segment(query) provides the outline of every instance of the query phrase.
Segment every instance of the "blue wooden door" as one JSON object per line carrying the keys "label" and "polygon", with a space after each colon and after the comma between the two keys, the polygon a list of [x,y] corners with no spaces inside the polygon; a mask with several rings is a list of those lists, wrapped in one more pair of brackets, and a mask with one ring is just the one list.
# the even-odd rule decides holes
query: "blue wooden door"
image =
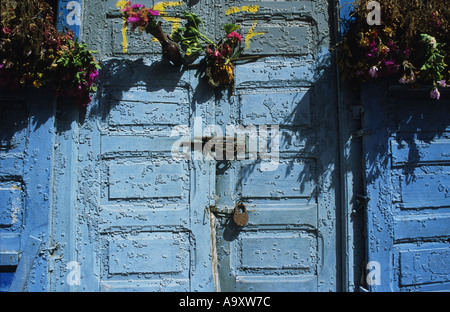
{"label": "blue wooden door", "polygon": [[[228,21],[240,22],[248,54],[262,54],[266,57],[254,63],[238,65],[236,69],[236,88],[232,93],[215,91],[193,71],[176,69],[160,57],[160,46],[149,37],[124,33],[122,20],[113,0],[102,2],[85,2],[83,30],[88,34],[84,39],[103,56],[101,88],[85,113],[67,111],[59,118],[60,126],[65,129],[57,138],[55,178],[56,189],[52,236],[58,247],[53,254],[51,289],[87,291],[210,291],[217,290],[240,291],[263,290],[306,291],[335,290],[339,288],[337,247],[338,159],[338,134],[335,72],[328,56],[331,17],[327,1],[265,1],[261,3],[241,1],[192,1],[190,9],[203,19],[211,36],[222,36],[222,26]],[[206,158],[202,151],[188,159],[173,158],[172,147],[180,140],[187,140],[190,147],[204,142],[206,128],[213,125],[226,131],[226,126],[256,127],[259,137],[267,127],[270,147],[275,149],[275,141],[279,139],[279,152],[271,159],[218,160]],[[249,222],[244,228],[236,230],[224,212],[241,202],[248,206]],[[178,2],[158,3],[169,16],[165,27],[167,32],[186,7]],[[273,13],[274,19],[268,18],[267,12]],[[277,128],[280,133],[271,137]],[[181,129],[187,133],[183,139]]]}
{"label": "blue wooden door", "polygon": [[[127,34],[128,50],[124,38],[122,18],[114,0],[110,0],[100,7],[94,2],[85,3],[87,15],[84,27],[95,34],[85,38],[90,40],[106,27],[91,29],[96,22],[108,25],[109,36],[105,36],[97,43],[99,52],[104,53],[99,93],[85,112],[67,110],[59,119],[61,128],[65,129],[57,139],[55,184],[65,187],[57,190],[53,223],[53,238],[58,247],[53,256],[51,289],[77,291],[210,291],[214,289],[210,256],[210,232],[208,210],[211,198],[210,189],[214,184],[211,177],[213,164],[203,159],[178,159],[172,155],[172,147],[180,138],[180,132],[172,132],[181,127],[192,132],[196,118],[205,125],[214,123],[213,117],[214,91],[199,83],[194,71],[182,71],[161,58],[161,46],[148,35],[139,36]],[[178,2],[166,8],[169,14],[181,14],[183,9]],[[198,8],[198,14],[208,21],[208,8]],[[171,24],[167,22],[165,31],[170,31]],[[145,5],[152,6],[151,1],[143,1]],[[141,58],[132,57],[140,53]]]}
{"label": "blue wooden door", "polygon": [[448,211],[450,202],[449,195],[449,147],[450,141],[449,128],[450,114],[448,92],[438,101],[429,99],[429,89],[410,90],[381,82],[365,86],[362,98],[364,106],[364,127],[366,134],[363,139],[366,189],[368,202],[367,211],[367,268],[366,285],[370,291],[441,291],[450,289],[449,242],[450,221]]}
{"label": "blue wooden door", "polygon": [[[71,141],[73,137],[62,138],[57,160],[62,163],[68,154],[74,154],[71,162],[63,165],[56,179],[62,184],[73,187],[72,194],[59,194],[60,217],[65,215],[70,224],[55,219],[55,238],[62,246],[58,251],[57,270],[63,274],[55,274],[53,280],[56,289],[88,291],[206,291],[214,288],[211,272],[209,227],[206,209],[209,205],[212,164],[202,160],[176,160],[172,155],[171,149],[180,136],[171,136],[173,127],[179,125],[192,126],[192,115],[207,120],[210,101],[199,103],[194,94],[195,87],[193,73],[187,72],[183,74],[168,64],[155,60],[132,62],[111,60],[103,63],[103,75],[102,90],[87,111],[82,125],[73,132],[77,143]],[[67,208],[63,208],[62,203],[68,203]]]}
{"label": "blue wooden door", "polygon": [[[216,124],[242,127],[248,134],[253,128],[258,139],[248,136],[246,150],[251,149],[252,139],[257,140],[259,148],[269,145],[267,157],[259,149],[255,159],[249,152],[244,160],[220,161],[216,164],[215,207],[216,212],[212,221],[215,232],[215,277],[220,291],[331,291],[339,289],[337,270],[339,255],[337,251],[337,212],[339,188],[338,177],[338,137],[336,87],[335,75],[328,54],[330,36],[329,23],[333,20],[327,13],[331,12],[328,1],[266,1],[262,2],[234,1],[232,5],[227,1],[217,1],[217,15],[225,8],[226,13],[220,23],[233,22],[243,25],[242,32],[252,34],[246,53],[267,56],[258,62],[236,66],[236,87],[231,97],[224,96],[216,101]],[[246,204],[249,220],[246,226],[238,228],[227,213],[239,203]],[[247,9],[256,4],[252,13]]]}

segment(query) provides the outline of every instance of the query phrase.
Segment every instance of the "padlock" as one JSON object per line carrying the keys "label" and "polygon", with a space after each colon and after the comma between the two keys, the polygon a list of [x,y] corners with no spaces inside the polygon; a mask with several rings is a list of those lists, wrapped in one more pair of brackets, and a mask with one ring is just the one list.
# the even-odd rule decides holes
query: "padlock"
{"label": "padlock", "polygon": [[247,224],[248,220],[248,214],[246,210],[246,206],[244,204],[240,203],[237,203],[234,209],[233,216],[233,220],[235,224],[241,227],[243,227]]}

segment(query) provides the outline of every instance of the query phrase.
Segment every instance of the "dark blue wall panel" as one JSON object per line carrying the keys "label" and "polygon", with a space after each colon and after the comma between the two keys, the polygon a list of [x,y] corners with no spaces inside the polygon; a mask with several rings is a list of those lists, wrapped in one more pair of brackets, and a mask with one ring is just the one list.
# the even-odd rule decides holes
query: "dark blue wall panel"
{"label": "dark blue wall panel", "polygon": [[429,92],[426,88],[414,90],[393,85],[381,81],[365,85],[362,92],[362,100],[364,107],[364,127],[367,134],[363,139],[366,190],[368,198],[367,217],[367,247],[369,267],[368,280],[369,288],[373,291],[411,291],[450,290],[449,241],[450,231],[450,165],[449,161],[450,143],[450,94],[446,91],[439,101],[429,99]]}

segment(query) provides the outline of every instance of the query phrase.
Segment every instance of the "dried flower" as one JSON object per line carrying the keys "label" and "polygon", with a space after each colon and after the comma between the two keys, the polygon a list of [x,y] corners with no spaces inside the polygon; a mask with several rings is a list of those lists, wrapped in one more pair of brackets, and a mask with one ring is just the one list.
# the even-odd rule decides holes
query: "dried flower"
{"label": "dried flower", "polygon": [[156,26],[156,22],[154,18],[155,16],[159,16],[160,12],[151,8],[147,8],[142,4],[133,4],[129,1],[127,1],[124,6],[121,10],[125,19],[127,24],[131,24],[131,30],[134,31],[137,27],[142,31],[146,30],[148,32]]}
{"label": "dried flower", "polygon": [[370,77],[375,78],[377,77],[378,68],[375,66],[373,66],[369,71],[369,73]]}
{"label": "dried flower", "polygon": [[438,100],[440,99],[440,93],[437,87],[435,87],[431,92],[430,94],[430,98]]}

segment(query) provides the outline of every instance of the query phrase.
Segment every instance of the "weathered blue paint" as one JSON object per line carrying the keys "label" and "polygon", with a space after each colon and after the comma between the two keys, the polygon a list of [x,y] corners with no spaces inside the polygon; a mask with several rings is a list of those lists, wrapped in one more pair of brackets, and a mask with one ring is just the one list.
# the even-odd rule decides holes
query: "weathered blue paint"
{"label": "weathered blue paint", "polygon": [[51,183],[53,159],[54,120],[55,98],[49,90],[23,92],[21,95],[6,92],[1,95],[2,122],[0,160],[0,197],[1,201],[0,212],[1,216],[0,241],[0,265],[10,271],[8,284],[2,284],[2,290],[7,291],[11,285],[11,291],[45,291],[47,287],[47,255],[45,251],[48,238],[48,223],[51,206]]}
{"label": "weathered blue paint", "polygon": [[60,30],[69,29],[73,31],[76,37],[80,37],[82,20],[83,0],[58,0],[57,17],[57,28]]}
{"label": "weathered blue paint", "polygon": [[240,65],[236,70],[236,94],[231,100],[223,99],[216,104],[216,118],[226,123],[248,125],[268,125],[275,124],[280,126],[280,163],[274,171],[261,171],[261,161],[233,161],[227,166],[219,163],[216,172],[216,207],[220,210],[232,208],[237,201],[248,205],[249,222],[243,229],[238,228],[228,218],[218,215],[216,221],[217,241],[216,246],[218,262],[218,288],[222,291],[329,291],[340,289],[335,265],[339,260],[336,251],[336,215],[337,197],[340,190],[336,182],[338,178],[337,163],[338,159],[336,102],[326,88],[333,88],[333,75],[327,72],[318,78],[312,75],[314,63],[309,64],[302,58],[269,58],[258,64]]}
{"label": "weathered blue paint", "polygon": [[369,283],[368,287],[372,291],[405,291],[450,290],[450,281],[449,252],[450,218],[448,212],[450,205],[450,179],[448,155],[450,140],[450,102],[447,91],[440,101],[429,100],[429,92],[425,89],[420,90],[402,89],[395,86],[379,82],[365,86],[361,96],[364,107],[364,128],[367,134],[363,139],[366,189],[368,198],[367,215],[367,255]]}
{"label": "weathered blue paint", "polygon": [[[231,5],[228,1],[207,1],[190,8],[220,32],[225,21],[236,21],[255,34],[249,41],[252,53],[278,54],[255,63],[239,65],[236,70],[236,88],[232,95],[214,91],[192,71],[180,70],[160,59],[160,46],[148,36],[128,36],[128,54],[123,53],[122,20],[113,0],[102,2],[85,2],[83,36],[92,48],[98,50],[103,60],[100,89],[81,120],[77,111],[67,111],[58,118],[54,172],[55,196],[52,223],[51,290],[94,291],[197,291],[226,290],[235,291],[268,290],[335,290],[340,288],[337,270],[340,258],[336,255],[338,226],[336,215],[339,201],[338,164],[338,137],[335,75],[328,53],[330,35],[328,2],[290,2],[268,1],[258,3],[261,13],[244,12],[224,14]],[[187,125],[195,136],[195,118],[201,118],[203,126],[216,124],[224,127],[228,124],[281,125],[281,162],[276,171],[263,173],[250,161],[222,163],[203,159],[177,160],[171,156],[171,146],[180,137],[170,135],[174,125]],[[209,207],[233,207],[240,200],[249,205],[250,222],[242,231],[230,231],[226,219],[212,213]],[[166,14],[178,16],[186,7],[166,6]],[[255,5],[250,1],[232,2],[237,7]],[[170,22],[164,25],[170,32]]]}

